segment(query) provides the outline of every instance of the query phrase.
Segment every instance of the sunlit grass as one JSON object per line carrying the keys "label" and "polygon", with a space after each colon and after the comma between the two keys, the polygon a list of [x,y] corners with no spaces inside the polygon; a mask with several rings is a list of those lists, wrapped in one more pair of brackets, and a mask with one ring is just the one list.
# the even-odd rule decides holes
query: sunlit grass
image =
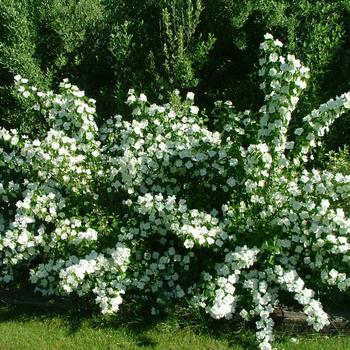
{"label": "sunlit grass", "polygon": [[[230,333],[230,328],[225,324],[207,325],[203,319],[198,320],[198,325],[194,322],[184,322],[175,317],[154,320],[138,319],[119,319],[109,320],[80,311],[44,309],[36,307],[15,306],[7,307],[0,307],[0,350],[113,350],[153,349],[158,350],[251,350],[256,349],[254,341],[254,332],[246,329],[235,327]],[[275,344],[278,349],[293,350],[341,350],[350,349],[350,337],[338,335],[316,335],[304,332],[299,336],[293,336],[295,342],[290,341],[290,336],[280,331],[277,335],[277,340]]]}

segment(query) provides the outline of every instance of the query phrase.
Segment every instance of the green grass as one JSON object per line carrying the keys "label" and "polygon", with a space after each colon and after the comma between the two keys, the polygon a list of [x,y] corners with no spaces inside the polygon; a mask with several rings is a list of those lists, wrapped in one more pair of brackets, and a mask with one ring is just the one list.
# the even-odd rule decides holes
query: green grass
{"label": "green grass", "polygon": [[[254,332],[235,328],[231,332],[225,323],[218,323],[214,328],[201,320],[197,324],[193,322],[184,323],[175,318],[159,319],[153,321],[141,319],[127,319],[108,320],[81,312],[77,312],[66,310],[60,311],[35,307],[13,306],[2,306],[0,310],[0,350],[123,350],[146,349],[153,350],[250,350],[257,349],[254,345]],[[279,349],[290,350],[343,350],[350,349],[350,336],[335,335],[331,336],[316,336],[310,333],[304,334],[297,338],[297,343],[293,343],[283,333],[279,333],[276,345]]]}

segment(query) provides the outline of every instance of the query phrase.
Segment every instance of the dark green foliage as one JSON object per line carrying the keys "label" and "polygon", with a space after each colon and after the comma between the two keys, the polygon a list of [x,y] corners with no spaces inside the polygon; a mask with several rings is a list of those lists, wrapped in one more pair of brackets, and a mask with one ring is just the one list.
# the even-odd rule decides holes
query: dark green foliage
{"label": "dark green foliage", "polygon": [[[216,39],[216,43],[202,72],[201,81],[198,87],[201,96],[209,106],[216,99],[231,99],[240,109],[260,106],[263,98],[259,90],[260,80],[257,73],[257,64],[259,53],[258,47],[265,32],[269,32],[281,39],[287,50],[302,60],[304,64],[311,69],[311,77],[307,90],[303,95],[292,123],[299,124],[302,117],[314,108],[334,96],[350,89],[350,2],[339,0],[328,1],[316,0],[248,0],[244,1],[232,0],[205,1],[205,8],[202,14],[202,29],[212,33]],[[349,115],[333,125],[333,131],[328,139],[328,150],[350,142],[350,120]]]}
{"label": "dark green foliage", "polygon": [[[28,111],[27,106],[13,94],[12,85],[14,74],[21,74],[42,88],[55,88],[58,82],[67,77],[97,100],[98,113],[100,118],[124,111],[127,90],[132,87],[147,94],[152,99],[178,88],[184,93],[190,89],[197,93],[197,104],[210,107],[216,99],[230,99],[240,108],[258,107],[261,102],[256,64],[259,53],[258,47],[265,32],[270,32],[284,42],[288,51],[292,52],[311,68],[311,81],[294,119],[297,125],[301,116],[329,98],[350,89],[350,2],[346,0],[325,1],[321,0],[201,0],[136,0],[132,1],[108,0],[0,0],[0,123],[8,127],[21,126],[22,130],[38,133],[45,125],[40,116]],[[337,122],[329,140],[329,148],[335,148],[349,141],[350,123]]]}
{"label": "dark green foliage", "polygon": [[164,27],[164,43],[163,48],[165,56],[164,59],[164,68],[171,84],[177,86],[184,88],[192,88],[198,85],[199,79],[198,75],[196,74],[206,61],[209,53],[215,43],[215,39],[213,35],[209,33],[207,41],[199,40],[197,41],[194,39],[197,28],[200,23],[200,16],[203,8],[200,0],[196,0],[195,7],[190,0],[186,2],[182,1],[171,0],[169,6],[165,7],[162,12],[162,23]]}

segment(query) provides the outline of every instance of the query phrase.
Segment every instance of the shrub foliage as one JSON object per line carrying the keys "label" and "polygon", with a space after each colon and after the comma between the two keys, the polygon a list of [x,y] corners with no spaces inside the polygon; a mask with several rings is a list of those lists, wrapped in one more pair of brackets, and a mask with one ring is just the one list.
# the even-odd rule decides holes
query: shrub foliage
{"label": "shrub foliage", "polygon": [[237,111],[231,102],[216,102],[212,117],[216,120],[215,129],[209,131],[190,91],[183,101],[177,91],[171,95],[170,102],[162,105],[148,103],[146,95],[130,90],[126,103],[132,110],[132,122],[118,115],[106,120],[101,127],[97,127],[95,101],[65,79],[60,85],[60,93],[43,92],[20,76],[15,76],[18,99],[32,106],[34,112],[42,115],[47,125],[47,133],[34,138],[16,130],[1,128],[0,179],[0,257],[1,283],[10,283],[27,271],[31,283],[43,294],[79,295],[93,297],[103,313],[116,313],[123,300],[151,301],[153,314],[164,305],[187,301],[194,307],[202,308],[214,318],[231,318],[235,313],[256,321],[259,349],[271,349],[273,322],[270,315],[287,291],[302,307],[308,322],[317,331],[330,323],[314,290],[326,292],[335,288],[343,292],[349,289],[349,243],[350,223],[349,214],[350,176],[336,172],[311,168],[309,162],[322,138],[336,119],[350,109],[350,93],[343,94],[322,104],[304,117],[302,125],[288,136],[291,117],[309,77],[309,70],[293,55],[283,55],[281,42],[267,33],[261,48],[259,76],[265,100],[259,111]]}
{"label": "shrub foliage", "polygon": [[[295,115],[295,128],[309,109],[333,96],[349,89],[349,56],[350,38],[349,5],[347,1],[301,0],[297,2],[281,0],[248,0],[243,2],[234,0],[136,0],[132,2],[117,0],[104,1],[98,0],[0,0],[0,116],[2,125],[36,133],[41,132],[44,122],[37,113],[29,113],[29,106],[15,98],[12,86],[13,76],[18,73],[32,80],[42,89],[54,89],[63,78],[67,77],[97,100],[98,122],[117,112],[125,112],[124,99],[129,88],[134,87],[159,103],[158,96],[178,88],[184,96],[189,90],[196,92],[199,106],[207,107],[217,100],[233,100],[240,109],[257,108],[264,99],[259,88],[255,65],[259,56],[257,47],[266,31],[275,33],[283,39],[288,50],[295,53],[312,71],[308,87]],[[328,143],[335,148],[349,141],[349,126],[335,128]]]}

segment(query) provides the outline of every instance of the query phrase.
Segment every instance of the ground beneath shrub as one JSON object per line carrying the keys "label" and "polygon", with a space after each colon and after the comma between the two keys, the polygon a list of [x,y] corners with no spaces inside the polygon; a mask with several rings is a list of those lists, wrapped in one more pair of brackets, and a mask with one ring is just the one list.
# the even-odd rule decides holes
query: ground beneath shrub
{"label": "ground beneath shrub", "polygon": [[[105,319],[83,310],[79,310],[71,299],[57,298],[45,298],[27,291],[16,291],[2,290],[0,294],[0,350],[103,350],[132,350],[136,349],[167,350],[256,350],[254,331],[246,327],[235,326],[218,323],[214,328],[203,321],[195,322],[180,322],[176,317],[154,320],[131,319],[118,321]],[[332,315],[332,324],[323,334],[315,334],[306,326],[304,314],[295,311],[282,308],[275,310],[274,317],[277,324],[276,330],[277,340],[275,345],[280,349],[289,350],[341,350],[350,349],[349,318]]]}
{"label": "ground beneath shrub", "polygon": [[[48,308],[61,309],[74,308],[74,302],[72,299],[59,297],[44,297],[29,290],[0,290],[0,305],[9,305],[7,306],[15,305],[32,306],[40,308]],[[280,307],[275,310],[272,316],[277,325],[289,329],[292,327],[296,329],[308,329],[305,314],[299,311],[293,310],[287,307]],[[336,310],[327,310],[330,316],[331,325],[323,331],[325,332],[343,331],[350,334],[350,305],[348,304],[343,307]]]}
{"label": "ground beneath shrub", "polygon": [[[104,323],[94,319],[83,317],[73,313],[39,311],[44,309],[33,306],[16,305],[14,306],[0,307],[0,350],[128,350],[234,350],[256,350],[254,332],[244,330],[237,334],[220,335],[188,326],[182,327],[172,319],[162,321],[155,324],[144,322],[133,325],[118,325],[114,326],[108,322]],[[278,349],[291,350],[341,350],[350,349],[350,337],[337,335],[330,336],[309,334],[305,335],[294,335],[294,339],[278,332],[276,345]]]}

